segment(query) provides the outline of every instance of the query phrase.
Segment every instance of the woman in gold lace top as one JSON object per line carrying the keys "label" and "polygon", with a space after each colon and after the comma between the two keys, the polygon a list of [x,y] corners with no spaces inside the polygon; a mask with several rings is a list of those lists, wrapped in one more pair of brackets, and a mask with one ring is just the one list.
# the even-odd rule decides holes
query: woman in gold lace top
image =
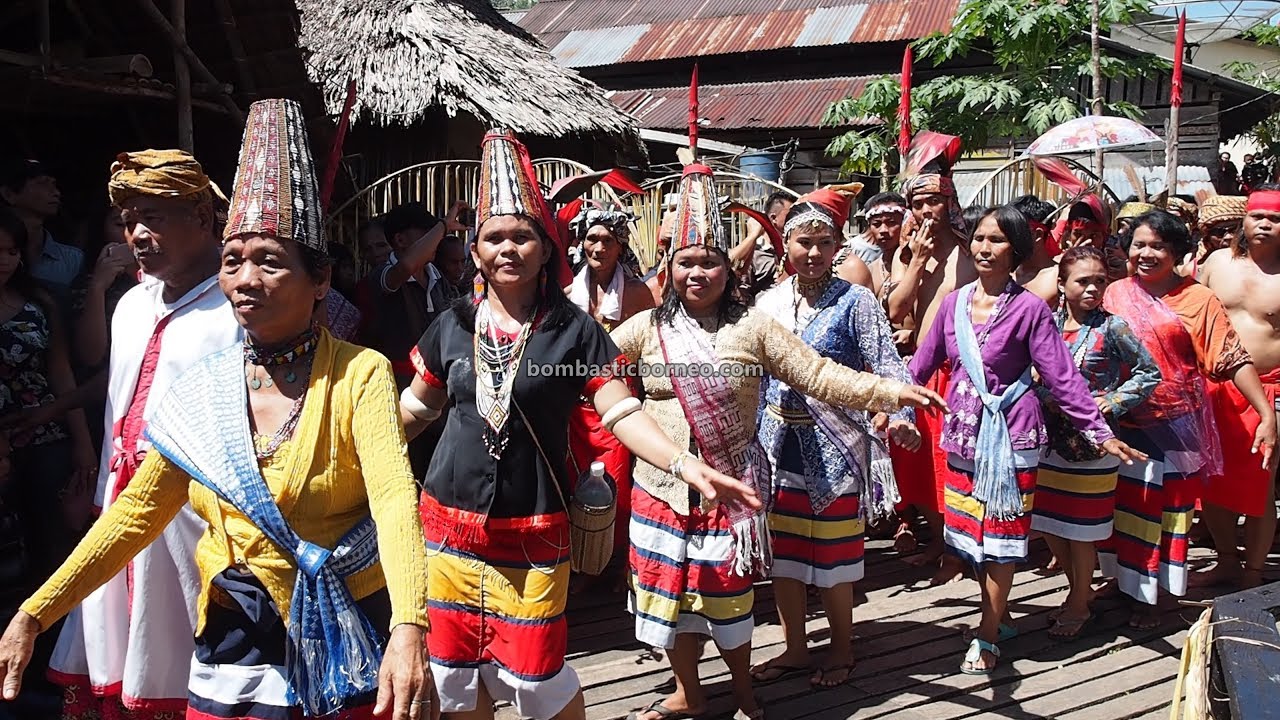
{"label": "woman in gold lace top", "polygon": [[[943,407],[942,399],[931,391],[847,368],[821,356],[765,315],[741,306],[725,290],[733,284],[711,170],[696,163],[685,168],[675,223],[675,238],[668,270],[670,281],[661,307],[634,316],[613,332],[612,338],[644,383],[645,409],[678,445],[685,446],[713,467],[755,487],[758,497],[772,497],[770,461],[755,437],[760,385],[766,372],[809,396],[837,406],[890,412],[904,405]],[[768,569],[769,551],[764,512],[731,504],[709,504],[679,480],[684,460],[694,456],[689,451],[675,457],[667,472],[638,463],[634,472],[631,533],[632,606],[639,641],[668,650],[676,678],[676,693],[632,716],[637,720],[659,720],[672,712],[698,716],[707,709],[697,670],[701,635],[711,635],[730,670],[738,717],[759,720],[765,713],[753,696],[749,667],[754,577]]]}

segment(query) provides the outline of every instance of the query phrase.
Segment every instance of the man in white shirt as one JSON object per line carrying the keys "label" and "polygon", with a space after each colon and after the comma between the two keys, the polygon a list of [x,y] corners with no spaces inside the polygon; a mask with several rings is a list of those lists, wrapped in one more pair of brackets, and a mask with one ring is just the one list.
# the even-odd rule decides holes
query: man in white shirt
{"label": "man in white shirt", "polygon": [[[150,448],[142,435],[149,417],[176,377],[204,356],[242,341],[242,331],[217,281],[220,261],[214,206],[220,195],[197,161],[185,152],[150,150],[119,155],[107,187],[113,203],[121,208],[127,241],[147,279],[123,295],[110,322],[112,335],[105,426],[96,504],[105,511],[127,485]],[[199,586],[194,547],[207,525],[187,506],[156,541],[133,560],[128,568],[99,589],[68,617],[49,666],[54,679],[68,688],[65,716],[120,716],[120,709],[185,713]]]}

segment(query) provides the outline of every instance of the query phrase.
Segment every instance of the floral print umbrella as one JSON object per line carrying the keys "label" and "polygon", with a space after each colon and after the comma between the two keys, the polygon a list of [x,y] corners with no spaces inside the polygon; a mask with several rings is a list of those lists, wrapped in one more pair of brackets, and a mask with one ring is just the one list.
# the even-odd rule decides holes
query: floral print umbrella
{"label": "floral print umbrella", "polygon": [[1072,120],[1050,129],[1030,144],[1025,153],[1029,155],[1060,155],[1117,149],[1163,142],[1158,136],[1141,124],[1121,117],[1091,115]]}

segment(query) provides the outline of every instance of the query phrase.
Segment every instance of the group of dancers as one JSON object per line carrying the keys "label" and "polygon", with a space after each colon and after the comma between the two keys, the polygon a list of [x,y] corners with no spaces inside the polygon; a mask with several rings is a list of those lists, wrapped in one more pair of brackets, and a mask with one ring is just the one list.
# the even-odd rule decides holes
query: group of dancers
{"label": "group of dancers", "polygon": [[[1087,623],[1096,542],[1106,571],[1136,600],[1153,606],[1159,585],[1177,594],[1185,588],[1185,533],[1199,490],[1215,469],[1206,379],[1232,383],[1259,418],[1253,443],[1269,459],[1276,418],[1250,359],[1212,291],[1174,270],[1191,245],[1185,224],[1159,210],[1134,218],[1128,258],[1134,276],[1114,281],[1104,252],[1080,243],[1057,259],[1057,309],[1014,280],[1021,262],[1044,255],[1042,223],[1007,205],[986,210],[967,227],[944,167],[909,180],[903,211],[908,242],[881,257],[880,292],[841,278],[854,256],[835,266],[854,195],[849,187],[815,190],[787,209],[775,246],[790,276],[749,303],[743,299],[712,169],[695,161],[684,169],[655,297],[616,266],[628,225],[610,208],[588,208],[569,227],[582,238],[586,266],[571,279],[563,229],[540,191],[526,148],[507,130],[484,137],[473,259],[477,292],[438,316],[409,355],[416,376],[398,397],[390,358],[336,339],[312,321],[330,286],[313,163],[298,105],[271,99],[252,106],[228,217],[215,243],[199,186],[167,184],[165,162],[121,164],[112,179],[135,253],[178,252],[161,218],[137,207],[160,198],[193,217],[221,258],[205,287],[225,297],[190,319],[234,318],[234,340],[187,363],[154,390],[161,333],[181,305],[170,276],[136,291],[155,296],[156,327],[114,413],[145,429],[127,477],[112,469],[103,515],[63,565],[23,606],[0,641],[0,689],[14,700],[38,635],[66,616],[54,668],[97,702],[96,714],[185,712],[195,718],[369,717],[491,718],[497,700],[536,720],[586,718],[581,685],[566,657],[571,534],[566,505],[584,451],[616,468],[624,514],[628,594],[638,642],[668,651],[676,691],[633,715],[640,720],[702,717],[708,708],[697,665],[708,636],[728,665],[738,718],[764,719],[758,684],[805,672],[817,688],[836,687],[853,677],[853,583],[861,579],[864,527],[908,503],[937,518],[948,549],[971,564],[982,587],[982,618],[959,670],[990,674],[1013,627],[1006,608],[1013,576],[1034,528],[1049,537],[1073,584],[1054,629],[1067,636]],[[772,577],[787,642],[782,655],[752,668],[753,581]],[[817,586],[833,633],[825,662],[811,668],[804,630],[806,586]],[[419,495],[406,453],[406,442],[439,421],[445,426]],[[191,627],[150,625],[137,606],[185,600]],[[189,629],[190,662],[157,666],[151,646]],[[198,541],[185,547],[168,535],[171,519],[194,512]],[[1263,190],[1253,204],[1280,220],[1280,204]],[[701,370],[630,373],[637,364]],[[532,364],[591,372],[530,372]],[[147,585],[163,574],[178,590]]]}

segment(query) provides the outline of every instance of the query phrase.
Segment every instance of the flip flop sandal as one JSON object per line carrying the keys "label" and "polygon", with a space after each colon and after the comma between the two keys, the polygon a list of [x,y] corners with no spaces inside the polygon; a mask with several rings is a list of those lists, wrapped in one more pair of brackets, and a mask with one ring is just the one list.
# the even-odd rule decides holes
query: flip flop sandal
{"label": "flip flop sandal", "polygon": [[[764,666],[755,671],[749,673],[754,683],[762,686],[780,682],[786,679],[809,673],[811,669],[807,666],[793,666],[766,662]],[[767,674],[771,675],[768,677],[759,677]]]}
{"label": "flip flop sandal", "polygon": [[693,720],[704,716],[691,714],[684,712],[671,710],[662,704],[663,700],[657,700],[643,710],[631,713],[628,717],[628,720],[639,720],[640,716],[650,712],[658,714],[658,720]]}
{"label": "flip flop sandal", "polygon": [[[1018,637],[1020,631],[1015,627],[1001,622],[998,628],[997,642],[1004,642]],[[962,636],[966,642],[971,642],[976,639],[976,628],[967,628],[963,631]]]}
{"label": "flip flop sandal", "polygon": [[[1048,636],[1054,640],[1063,641],[1070,641],[1079,638],[1083,633],[1086,628],[1094,619],[1094,615],[1091,613],[1085,617],[1074,620],[1064,619],[1060,616],[1055,620],[1053,625],[1048,631]],[[1074,628],[1074,630],[1069,632],[1063,632],[1064,628]]]}
{"label": "flip flop sandal", "polygon": [[994,644],[975,638],[971,643],[960,667],[961,674],[980,676],[990,676],[997,665],[986,668],[975,667],[982,661],[982,652],[985,651],[992,654],[998,662],[1000,655],[1000,649]]}
{"label": "flip flop sandal", "polygon": [[[821,679],[815,682],[811,679],[810,683],[813,688],[821,690],[825,690],[834,689],[846,684],[853,679],[853,672],[857,665],[856,661],[844,665],[840,665],[832,667],[825,667],[818,670]],[[834,683],[827,683],[826,678],[827,674],[837,672],[842,670],[846,671],[845,677],[842,681]]]}

